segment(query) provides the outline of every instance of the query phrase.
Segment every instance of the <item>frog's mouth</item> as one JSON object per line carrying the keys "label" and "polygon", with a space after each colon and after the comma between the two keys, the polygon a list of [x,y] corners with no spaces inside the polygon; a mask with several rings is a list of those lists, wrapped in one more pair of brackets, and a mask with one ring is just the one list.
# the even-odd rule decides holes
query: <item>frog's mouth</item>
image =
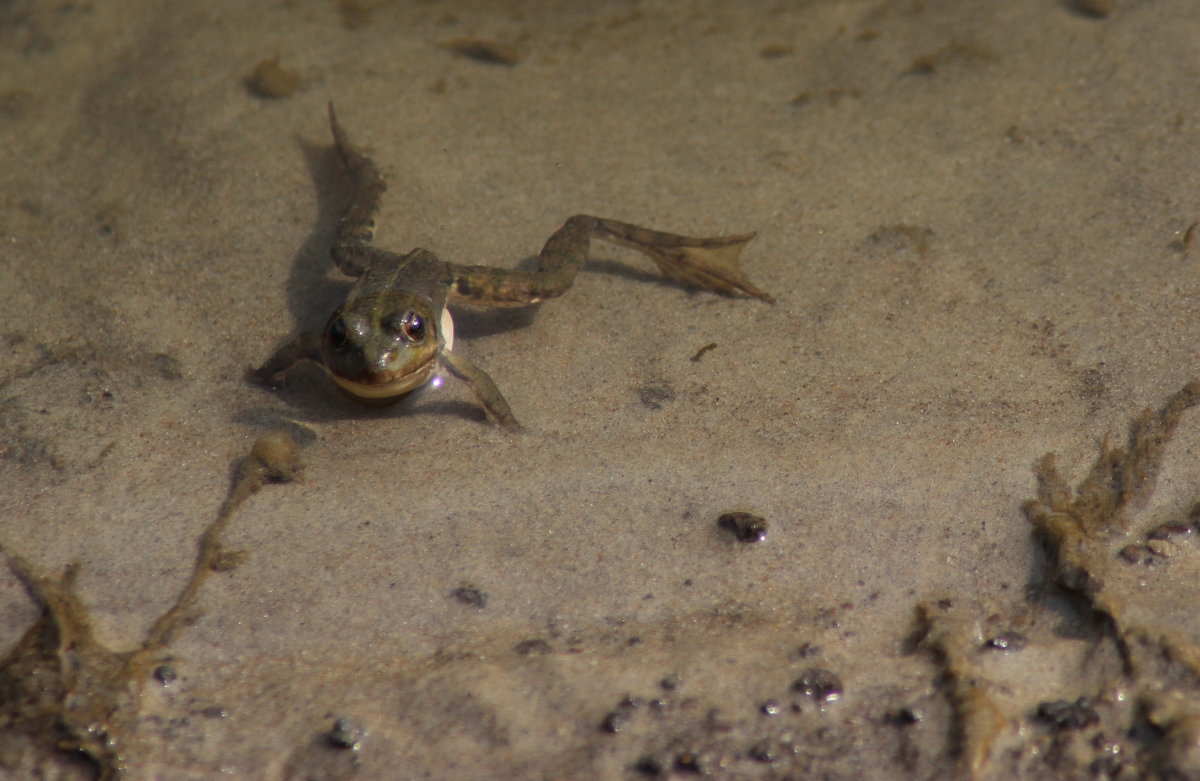
{"label": "frog's mouth", "polygon": [[[386,406],[397,402],[426,383],[433,377],[437,362],[437,351],[432,351],[418,366],[406,365],[397,370],[379,372],[360,378],[351,378],[338,374],[326,367],[330,376],[342,392],[359,402],[373,406]],[[454,322],[448,310],[443,308],[440,318],[441,349],[448,350],[452,348],[454,337]]]}
{"label": "frog's mouth", "polygon": [[331,373],[330,376],[341,390],[358,400],[375,404],[383,404],[394,403],[426,383],[431,377],[436,364],[436,354],[431,354],[427,360],[417,367],[406,366],[402,374],[389,372],[360,380],[352,379]]}

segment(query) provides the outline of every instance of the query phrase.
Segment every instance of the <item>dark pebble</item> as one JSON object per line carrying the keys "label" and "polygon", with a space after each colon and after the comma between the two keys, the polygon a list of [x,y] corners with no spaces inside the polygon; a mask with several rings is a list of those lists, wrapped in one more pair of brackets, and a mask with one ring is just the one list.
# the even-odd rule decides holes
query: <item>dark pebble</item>
{"label": "dark pebble", "polygon": [[628,723],[630,717],[627,713],[620,711],[612,711],[605,716],[600,724],[602,731],[612,734],[620,733]]}
{"label": "dark pebble", "polygon": [[1193,526],[1189,524],[1175,523],[1168,523],[1160,526],[1151,531],[1147,537],[1151,540],[1165,540],[1188,536],[1192,534],[1194,530]]}
{"label": "dark pebble", "polygon": [[764,738],[751,746],[747,753],[750,758],[756,761],[764,763],[770,763],[776,759],[776,754],[769,739]]}
{"label": "dark pebble", "polygon": [[759,710],[763,715],[772,716],[778,715],[782,709],[780,703],[775,700],[769,700],[761,703]]}
{"label": "dark pebble", "polygon": [[822,647],[809,642],[805,642],[798,647],[796,653],[799,658],[804,659],[819,655],[822,651]]}
{"label": "dark pebble", "polygon": [[911,707],[906,706],[894,711],[887,712],[884,717],[884,722],[892,726],[905,727],[914,725],[918,723],[922,720],[922,716],[919,711]]}
{"label": "dark pebble", "polygon": [[793,690],[820,702],[832,702],[839,699],[843,691],[842,681],[834,672],[824,668],[811,668],[803,673],[793,684]]}
{"label": "dark pebble", "polygon": [[684,751],[677,754],[675,761],[675,769],[680,772],[695,774],[703,774],[703,769],[702,762],[700,756],[694,752],[690,751]]}
{"label": "dark pebble", "polygon": [[153,676],[158,682],[165,686],[173,682],[177,679],[177,674],[175,670],[168,665],[160,665],[154,669]]}
{"label": "dark pebble", "polygon": [[1160,563],[1161,559],[1148,547],[1144,545],[1133,545],[1131,544],[1121,549],[1118,555],[1121,559],[1130,564],[1135,564],[1150,565]]}
{"label": "dark pebble", "polygon": [[1050,701],[1039,703],[1037,710],[1037,719],[1050,725],[1057,730],[1081,729],[1099,723],[1099,714],[1085,697],[1081,697],[1073,703],[1065,700]]}
{"label": "dark pebble", "polygon": [[634,769],[647,776],[652,777],[658,777],[662,776],[665,770],[663,762],[659,758],[649,755],[647,755],[640,758],[634,765]]}
{"label": "dark pebble", "polygon": [[718,526],[732,533],[739,542],[752,543],[764,541],[767,536],[768,522],[764,519],[749,513],[739,512],[732,512],[721,515],[718,519]]}
{"label": "dark pebble", "polygon": [[664,690],[671,691],[677,690],[681,685],[682,681],[678,674],[672,674],[660,680],[660,685]]}
{"label": "dark pebble", "polygon": [[361,726],[344,717],[339,717],[335,721],[327,737],[331,745],[338,748],[347,749],[357,748],[364,735],[364,731]]}

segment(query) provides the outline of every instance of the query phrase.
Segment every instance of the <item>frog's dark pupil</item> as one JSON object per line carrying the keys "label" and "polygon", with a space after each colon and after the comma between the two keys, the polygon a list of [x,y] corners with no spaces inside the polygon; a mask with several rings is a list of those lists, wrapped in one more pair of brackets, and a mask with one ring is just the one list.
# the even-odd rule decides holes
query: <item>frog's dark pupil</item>
{"label": "frog's dark pupil", "polygon": [[335,349],[339,349],[344,346],[347,337],[345,321],[338,317],[330,326],[328,330],[328,334],[330,345]]}

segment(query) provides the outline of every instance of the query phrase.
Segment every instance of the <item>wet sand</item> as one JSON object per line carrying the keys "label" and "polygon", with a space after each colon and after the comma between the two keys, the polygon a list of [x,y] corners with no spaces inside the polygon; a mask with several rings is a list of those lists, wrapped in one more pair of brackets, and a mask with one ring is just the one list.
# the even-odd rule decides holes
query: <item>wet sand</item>
{"label": "wet sand", "polygon": [[[65,714],[10,696],[0,709],[0,775],[87,777],[89,766],[53,749],[64,726],[79,746],[83,699],[117,746],[97,761],[127,778],[634,778],[703,772],[715,777],[1011,778],[1199,772],[1195,519],[1200,417],[1175,395],[1195,376],[1200,330],[1200,111],[1193,97],[1200,72],[1200,8],[1186,1],[1098,3],[821,2],[744,12],[727,3],[612,3],[586,10],[545,3],[167,5],[127,0],[104,4],[9,3],[0,18],[0,543],[29,567],[0,571],[0,640],[9,673],[132,658],[193,573],[199,537],[218,515],[253,441],[280,427],[300,442],[303,479],[260,489],[233,514],[221,540],[232,556],[199,589],[195,614],[152,659],[58,689],[76,698]],[[526,430],[515,437],[492,427],[456,382],[378,412],[353,405],[311,366],[274,394],[244,380],[291,332],[320,326],[348,287],[327,258],[333,227],[350,194],[330,144],[324,106],[332,99],[348,132],[375,157],[389,182],[376,243],[401,252],[420,245],[451,261],[515,267],[571,215],[582,211],[694,236],[757,231],[742,266],[777,304],[691,291],[665,281],[639,255],[601,244],[566,296],[526,310],[458,312],[456,346],[493,376]],[[466,37],[513,46],[518,63],[488,62],[443,45]],[[743,544],[716,520],[738,510],[767,520],[766,540]],[[1134,427],[1133,460],[1102,449],[1126,445],[1133,420],[1177,400],[1171,431],[1154,415]],[[48,624],[32,595],[74,593]],[[59,622],[92,650],[28,631]],[[273,59],[285,74],[248,84],[257,65]],[[1053,451],[1061,479],[1034,466]],[[58,581],[77,562],[72,593]]]}

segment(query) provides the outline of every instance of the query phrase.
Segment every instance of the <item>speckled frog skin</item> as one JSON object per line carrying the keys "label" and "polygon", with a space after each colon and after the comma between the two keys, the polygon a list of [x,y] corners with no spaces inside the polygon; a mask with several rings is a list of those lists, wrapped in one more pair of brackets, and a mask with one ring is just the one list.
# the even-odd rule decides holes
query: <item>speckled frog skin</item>
{"label": "speckled frog skin", "polygon": [[372,247],[376,218],[386,185],[376,165],[350,142],[329,105],[329,117],[336,149],[353,182],[354,194],[337,227],[331,255],[340,271],[357,279],[344,304],[333,312],[321,334],[303,333],[279,349],[252,377],[273,388],[282,383],[289,369],[304,359],[319,362],[344,393],[362,402],[375,405],[393,403],[443,373],[464,382],[492,421],[510,430],[518,427],[511,409],[489,375],[453,348],[453,321],[447,308],[448,301],[484,307],[525,306],[566,293],[586,258],[592,237],[638,250],[653,260],[665,276],[686,285],[728,294],[742,293],[771,303],[775,299],[753,285],[737,265],[740,252],[755,234],[707,238],[694,238],[655,231],[622,222],[585,215],[573,215],[553,234],[540,252],[537,269],[529,271],[447,263],[421,248],[402,255]]}

